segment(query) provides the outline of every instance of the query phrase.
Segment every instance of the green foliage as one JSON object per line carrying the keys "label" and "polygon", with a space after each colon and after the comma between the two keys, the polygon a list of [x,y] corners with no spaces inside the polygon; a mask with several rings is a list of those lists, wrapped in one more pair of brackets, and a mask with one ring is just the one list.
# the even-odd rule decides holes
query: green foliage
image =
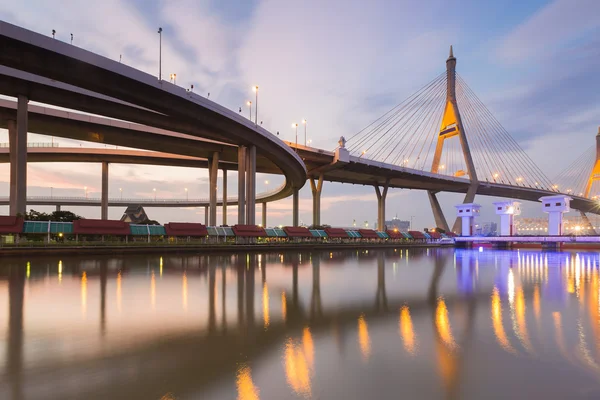
{"label": "green foliage", "polygon": [[55,211],[49,214],[47,213],[39,212],[32,209],[27,213],[25,213],[24,218],[27,221],[43,221],[66,222],[72,222],[76,220],[82,219],[84,218],[69,211]]}

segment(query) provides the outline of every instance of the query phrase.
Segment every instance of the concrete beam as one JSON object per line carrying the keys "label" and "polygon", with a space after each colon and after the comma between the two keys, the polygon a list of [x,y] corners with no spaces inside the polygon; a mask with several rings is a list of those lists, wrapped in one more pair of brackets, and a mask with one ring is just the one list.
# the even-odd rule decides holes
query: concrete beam
{"label": "concrete beam", "polygon": [[109,166],[108,162],[102,162],[102,176],[101,199],[101,220],[108,220],[108,180]]}
{"label": "concrete beam", "polygon": [[217,185],[219,154],[218,152],[214,152],[210,160],[209,171],[209,206],[210,210],[209,213],[210,217],[209,220],[210,226],[217,226],[217,191],[218,185]]}
{"label": "concrete beam", "polygon": [[245,146],[240,146],[238,149],[238,224],[242,224],[242,225],[246,223],[245,213],[246,207],[245,203],[246,185],[246,156],[247,150]]}
{"label": "concrete beam", "polygon": [[223,195],[222,202],[222,223],[223,225],[227,225],[227,170],[223,168],[222,173],[223,174],[222,181],[222,197]]}
{"label": "concrete beam", "polygon": [[436,193],[438,192],[432,191],[427,191],[430,202],[432,209],[436,226],[445,230],[445,231],[449,231],[448,224],[444,215],[440,204],[437,198]]}
{"label": "concrete beam", "polygon": [[298,228],[299,224],[299,191],[298,189],[294,189],[293,194],[293,226]]}
{"label": "concrete beam", "polygon": [[313,197],[313,226],[319,226],[321,222],[320,221],[320,202],[322,190],[323,182],[323,174],[319,174],[317,182],[315,182],[315,178],[311,176],[310,181],[311,189]]}

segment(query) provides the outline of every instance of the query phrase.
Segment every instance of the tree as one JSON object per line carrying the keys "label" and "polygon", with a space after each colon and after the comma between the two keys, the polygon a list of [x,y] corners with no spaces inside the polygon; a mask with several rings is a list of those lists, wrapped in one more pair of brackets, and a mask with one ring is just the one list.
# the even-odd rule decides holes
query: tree
{"label": "tree", "polygon": [[25,212],[24,219],[27,221],[43,221],[66,222],[72,222],[76,220],[82,219],[84,218],[69,211],[55,211],[49,214],[48,213],[40,212],[30,209],[29,213]]}

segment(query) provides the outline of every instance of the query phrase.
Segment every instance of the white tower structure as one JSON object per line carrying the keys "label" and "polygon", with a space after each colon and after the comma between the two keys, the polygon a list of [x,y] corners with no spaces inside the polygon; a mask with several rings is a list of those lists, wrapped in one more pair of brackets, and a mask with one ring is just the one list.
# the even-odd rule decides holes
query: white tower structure
{"label": "white tower structure", "polygon": [[513,236],[514,232],[514,216],[520,215],[521,211],[520,206],[520,202],[510,200],[512,201],[493,202],[496,210],[496,214],[501,216],[500,219],[500,236]]}
{"label": "white tower structure", "polygon": [[563,195],[557,195],[553,196],[546,196],[539,199],[542,203],[542,210],[548,214],[548,235],[553,236],[562,235],[563,221],[563,214],[570,211],[570,201],[572,200],[569,196]]}
{"label": "white tower structure", "polygon": [[462,227],[461,236],[472,236],[474,232],[475,218],[479,216],[481,206],[477,204],[471,203],[462,203],[464,204],[456,205],[455,207],[457,211],[457,217],[462,218]]}

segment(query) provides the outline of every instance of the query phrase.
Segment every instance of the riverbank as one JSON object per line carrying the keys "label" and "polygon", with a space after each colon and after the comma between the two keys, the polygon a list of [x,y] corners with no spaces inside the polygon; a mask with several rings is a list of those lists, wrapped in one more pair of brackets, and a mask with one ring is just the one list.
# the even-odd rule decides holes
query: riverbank
{"label": "riverbank", "polygon": [[58,245],[32,246],[10,246],[0,247],[0,256],[27,256],[50,255],[107,255],[142,254],[187,253],[202,253],[206,254],[219,253],[289,251],[318,251],[327,250],[331,251],[344,250],[353,250],[403,248],[426,248],[453,247],[453,244],[425,243],[302,243],[282,243],[240,244],[146,244],[129,244],[125,245],[105,244],[90,244],[74,246]]}

